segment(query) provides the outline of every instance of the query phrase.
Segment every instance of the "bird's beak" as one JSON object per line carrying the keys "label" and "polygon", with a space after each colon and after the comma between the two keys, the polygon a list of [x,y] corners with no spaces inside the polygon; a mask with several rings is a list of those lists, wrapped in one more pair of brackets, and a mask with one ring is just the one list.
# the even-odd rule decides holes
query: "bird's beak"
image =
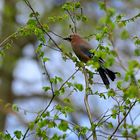
{"label": "bird's beak", "polygon": [[67,38],[63,38],[64,40],[71,41],[71,38],[69,37],[65,37]]}

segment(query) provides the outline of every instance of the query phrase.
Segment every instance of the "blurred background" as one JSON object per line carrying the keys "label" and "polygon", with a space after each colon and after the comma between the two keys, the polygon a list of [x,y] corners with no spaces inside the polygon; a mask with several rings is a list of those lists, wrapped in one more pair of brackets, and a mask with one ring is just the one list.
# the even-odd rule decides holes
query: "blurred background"
{"label": "blurred background", "polygon": [[[51,96],[50,95],[46,95],[42,89],[48,82],[43,69],[35,54],[34,48],[37,48],[38,42],[34,36],[29,36],[16,39],[11,42],[13,47],[10,48],[6,51],[4,56],[0,58],[0,131],[7,131],[12,134],[14,130],[21,130],[24,132],[27,126],[27,123],[31,121],[36,117],[38,112],[44,109],[49,100]],[[22,26],[26,24],[29,18],[30,10],[24,2],[23,0],[0,0],[0,42],[18,30]],[[97,27],[99,23],[99,20],[105,13],[101,11],[98,5],[98,0],[80,0],[84,13],[89,19],[87,23],[78,24],[78,31],[82,36],[86,36],[97,32],[95,27]],[[66,80],[76,70],[75,65],[72,61],[68,60],[67,61],[63,61],[61,53],[54,50],[46,47],[45,49],[46,55],[50,60],[47,64],[47,68],[51,76],[52,77],[58,75]],[[31,3],[35,10],[39,12],[42,23],[47,23],[48,17],[62,14],[62,10],[60,10],[62,6],[68,0],[30,0]],[[86,126],[90,126],[85,109],[84,104],[84,97],[83,92],[76,92],[69,96],[70,92],[71,91],[67,91],[67,96],[72,100],[74,108],[78,112],[70,114],[70,119],[77,123]],[[124,40],[120,38],[121,30],[118,26],[114,33],[115,45],[120,55],[123,64],[127,67],[127,63],[129,59],[140,59],[139,57],[135,58],[134,53],[135,46],[130,39]],[[107,5],[114,8],[118,14],[123,14],[126,19],[130,18],[139,13],[140,7],[140,0],[107,0]],[[113,99],[103,100],[96,96],[90,96],[90,101],[91,109],[93,114],[92,115],[96,118],[109,109],[114,105]],[[51,30],[62,36],[67,36],[71,33],[68,26],[68,22],[58,23],[55,22],[51,24]],[[125,28],[129,32],[132,39],[135,35],[140,36],[140,21],[139,19],[134,22],[128,24]],[[11,104],[17,104],[20,112],[16,113],[11,110],[5,109],[4,105],[8,103]],[[77,72],[75,76],[75,82],[79,83],[84,84],[84,78],[82,72]],[[70,52],[71,51],[70,44],[62,41],[59,37],[52,35],[58,44],[64,44]],[[94,84],[94,91],[105,92],[106,88],[102,85]],[[115,71],[119,71],[123,76],[124,72],[120,66],[116,63],[111,69]],[[63,95],[62,98],[56,98],[54,103],[62,103]],[[96,46],[98,42],[93,39],[89,42]],[[111,84],[111,88],[116,89],[116,82]],[[137,108],[132,112],[136,115],[139,113]],[[99,81],[101,79],[97,76],[95,81]],[[28,139],[35,139],[33,135]],[[140,119],[135,122],[139,125]],[[74,138],[74,136],[70,136],[69,139]]]}

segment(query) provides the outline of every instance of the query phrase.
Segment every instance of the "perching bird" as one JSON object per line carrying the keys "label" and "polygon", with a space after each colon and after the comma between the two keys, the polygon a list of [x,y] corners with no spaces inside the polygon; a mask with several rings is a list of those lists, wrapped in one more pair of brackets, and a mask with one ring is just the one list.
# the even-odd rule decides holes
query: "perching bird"
{"label": "perching bird", "polygon": [[[86,62],[89,60],[91,60],[94,54],[89,51],[92,49],[93,49],[89,43],[84,40],[77,34],[73,34],[68,37],[63,39],[69,41],[70,41],[72,48],[76,55],[81,61]],[[116,73],[112,71],[107,68],[106,69],[103,65],[104,62],[102,58],[99,58],[99,65],[100,65],[98,69],[97,70],[99,73],[101,77],[103,82],[108,89],[110,83],[109,82],[108,77],[113,81],[114,81],[116,77],[115,75]]]}

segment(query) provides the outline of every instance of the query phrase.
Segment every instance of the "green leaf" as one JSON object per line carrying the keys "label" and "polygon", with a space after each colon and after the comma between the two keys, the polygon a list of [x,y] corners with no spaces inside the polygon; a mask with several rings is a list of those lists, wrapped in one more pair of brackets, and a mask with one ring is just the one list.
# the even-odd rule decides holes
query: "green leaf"
{"label": "green leaf", "polygon": [[8,42],[5,46],[5,48],[6,50],[12,47],[13,46],[9,43]]}
{"label": "green leaf", "polygon": [[55,119],[53,120],[57,120],[59,117],[56,113],[53,118]]}
{"label": "green leaf", "polygon": [[5,132],[0,132],[0,140],[14,140],[9,133],[7,134],[3,133]]}
{"label": "green leaf", "polygon": [[17,104],[13,104],[12,106],[12,110],[16,112],[20,111],[19,110],[19,106],[18,108]]}
{"label": "green leaf", "polygon": [[63,86],[59,91],[61,96],[62,95],[65,93],[65,88]]}
{"label": "green leaf", "polygon": [[43,62],[46,62],[50,60],[49,58],[45,57],[43,58]]}
{"label": "green leaf", "polygon": [[107,125],[109,129],[112,129],[113,127],[112,121],[111,123],[110,121]]}
{"label": "green leaf", "polygon": [[108,33],[108,27],[106,25],[103,29],[104,34],[105,33]]}
{"label": "green leaf", "polygon": [[135,45],[140,45],[140,39],[137,37],[136,36]]}
{"label": "green leaf", "polygon": [[125,100],[126,105],[130,105],[131,104],[131,100],[127,98],[126,102]]}
{"label": "green leaf", "polygon": [[118,81],[117,83],[117,87],[118,89],[122,89],[122,87],[123,81]]}
{"label": "green leaf", "polygon": [[101,10],[105,10],[105,3],[103,2],[99,2],[99,6]]}
{"label": "green leaf", "polygon": [[52,136],[53,137],[49,139],[51,140],[61,140],[61,138],[57,135],[59,134],[55,134]]}
{"label": "green leaf", "polygon": [[50,87],[46,86],[42,88],[42,89],[46,92],[51,89]]}
{"label": "green leaf", "polygon": [[36,53],[40,53],[42,48],[43,47],[41,43],[40,43],[36,49],[35,53],[36,51]]}
{"label": "green leaf", "polygon": [[105,67],[109,67],[113,65],[115,60],[114,57],[110,56],[108,56],[104,65]]}
{"label": "green leaf", "polygon": [[45,41],[44,32],[42,31],[43,30],[37,27],[36,27],[34,28],[33,29],[33,33],[37,36],[38,40],[39,40],[44,43],[45,43]]}
{"label": "green leaf", "polygon": [[119,110],[120,112],[124,112],[125,110],[125,108],[124,110],[125,106],[119,106]]}
{"label": "green leaf", "polygon": [[40,138],[44,138],[42,139],[45,140],[48,138],[46,134],[46,130],[43,130],[39,128],[37,128],[36,131],[36,135],[40,137]]}
{"label": "green leaf", "polygon": [[21,131],[18,131],[18,130],[14,132],[15,135],[17,139],[20,139],[22,135]]}
{"label": "green leaf", "polygon": [[38,17],[39,15],[39,13],[37,12],[33,13],[32,13],[28,16],[31,17]]}
{"label": "green leaf", "polygon": [[29,127],[30,130],[34,130],[33,129],[35,125],[35,122],[30,122],[28,127]]}
{"label": "green leaf", "polygon": [[136,48],[138,49],[135,49],[135,54],[136,56],[140,56],[140,48]]}
{"label": "green leaf", "polygon": [[37,127],[41,128],[45,127],[48,123],[49,122],[45,119],[46,120],[42,120],[36,124],[39,126]]}
{"label": "green leaf", "polygon": [[127,137],[128,136],[128,132],[129,131],[125,130],[121,132],[123,137]]}
{"label": "green leaf", "polygon": [[54,94],[56,95],[54,96],[59,96],[61,94],[60,91],[61,90],[55,90]]}
{"label": "green leaf", "polygon": [[114,97],[116,94],[114,90],[112,89],[111,88],[108,92],[108,97]]}
{"label": "green leaf", "polygon": [[0,56],[4,56],[5,54],[6,53],[2,50],[0,50]]}
{"label": "green leaf", "polygon": [[81,127],[80,130],[79,134],[85,136],[88,130],[89,130],[88,127]]}
{"label": "green leaf", "polygon": [[68,10],[69,11],[74,11],[75,6],[74,8],[74,3],[68,2],[66,3],[62,6],[62,9],[66,11]]}
{"label": "green leaf", "polygon": [[99,96],[104,99],[106,99],[106,97],[104,93],[100,93]]}
{"label": "green leaf", "polygon": [[75,5],[76,10],[77,9],[80,8],[81,5],[80,2],[76,2]]}
{"label": "green leaf", "polygon": [[55,109],[60,111],[64,108],[62,106],[58,104],[58,105],[55,106]]}
{"label": "green leaf", "polygon": [[46,31],[50,29],[49,28],[48,24],[43,24],[43,27]]}
{"label": "green leaf", "polygon": [[48,112],[43,113],[42,116],[44,119],[46,116],[50,116],[50,112],[46,111]]}
{"label": "green leaf", "polygon": [[37,21],[34,19],[29,19],[27,23],[27,25],[37,26],[35,25],[37,25]]}
{"label": "green leaf", "polygon": [[102,38],[102,34],[98,33],[97,35],[96,33],[96,40],[100,41]]}
{"label": "green leaf", "polygon": [[124,40],[128,39],[130,36],[128,31],[127,30],[123,30],[121,33],[121,39]]}
{"label": "green leaf", "polygon": [[107,9],[107,16],[112,17],[115,13],[115,9],[111,7],[110,7],[108,8]]}
{"label": "green leaf", "polygon": [[73,110],[71,107],[67,106],[64,107],[66,113],[70,113],[74,111]]}
{"label": "green leaf", "polygon": [[40,59],[41,58],[44,57],[44,52],[41,51],[39,54]]}
{"label": "green leaf", "polygon": [[58,126],[59,129],[65,132],[66,131],[68,130],[68,123],[67,122],[62,120],[60,124]]}
{"label": "green leaf", "polygon": [[56,76],[53,78],[51,78],[51,82],[55,84],[62,82],[64,80],[60,77]]}
{"label": "green leaf", "polygon": [[88,20],[87,16],[84,16],[83,14],[82,19],[83,22],[89,21]]}
{"label": "green leaf", "polygon": [[95,130],[97,126],[97,124],[96,123],[92,123],[91,130]]}
{"label": "green leaf", "polygon": [[56,22],[56,17],[51,17],[53,16],[49,17],[48,16],[48,21],[52,22]]}
{"label": "green leaf", "polygon": [[56,110],[60,111],[61,113],[65,115],[66,118],[67,114],[73,112],[73,109],[71,107],[67,106],[62,106],[58,104],[58,105],[55,106]]}
{"label": "green leaf", "polygon": [[78,83],[74,85],[77,90],[82,91],[83,91],[83,85],[82,84],[78,84]]}
{"label": "green leaf", "polygon": [[112,115],[111,115],[113,119],[116,119],[117,115],[117,110],[116,109],[112,109]]}
{"label": "green leaf", "polygon": [[80,126],[79,125],[75,125],[73,128],[73,130],[80,131]]}
{"label": "green leaf", "polygon": [[135,135],[138,133],[139,129],[140,128],[132,128],[131,132],[134,136]]}
{"label": "green leaf", "polygon": [[118,22],[122,19],[123,15],[121,14],[120,14],[116,16],[116,21]]}
{"label": "green leaf", "polygon": [[72,101],[68,98],[64,98],[63,100],[65,104],[66,103],[70,104],[71,102]]}
{"label": "green leaf", "polygon": [[130,85],[132,86],[128,86],[130,87],[126,90],[125,95],[128,99],[128,96],[130,98],[134,98],[138,97],[139,90],[137,86],[133,85]]}
{"label": "green leaf", "polygon": [[138,61],[136,60],[132,60],[128,62],[129,68],[131,70],[135,68],[140,68],[140,65]]}
{"label": "green leaf", "polygon": [[57,126],[55,122],[53,121],[49,121],[47,125],[48,125],[48,128],[53,128]]}

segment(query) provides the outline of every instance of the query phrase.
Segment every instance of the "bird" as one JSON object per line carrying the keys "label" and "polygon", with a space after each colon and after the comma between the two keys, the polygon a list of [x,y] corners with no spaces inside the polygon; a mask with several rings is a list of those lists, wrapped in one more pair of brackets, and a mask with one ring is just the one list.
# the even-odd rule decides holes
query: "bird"
{"label": "bird", "polygon": [[[90,60],[92,60],[94,54],[90,51],[93,50],[92,46],[86,41],[78,34],[72,34],[68,37],[62,39],[69,41],[71,44],[73,50],[76,55],[79,59],[81,61],[85,63],[89,61]],[[97,71],[98,71],[101,78],[103,82],[107,89],[108,88],[109,88],[110,83],[108,78],[110,78],[113,82],[116,78],[116,72],[114,72],[111,70],[105,67],[104,68],[103,62],[104,64],[104,60],[100,57],[98,61],[99,65],[98,69],[97,67]]]}

